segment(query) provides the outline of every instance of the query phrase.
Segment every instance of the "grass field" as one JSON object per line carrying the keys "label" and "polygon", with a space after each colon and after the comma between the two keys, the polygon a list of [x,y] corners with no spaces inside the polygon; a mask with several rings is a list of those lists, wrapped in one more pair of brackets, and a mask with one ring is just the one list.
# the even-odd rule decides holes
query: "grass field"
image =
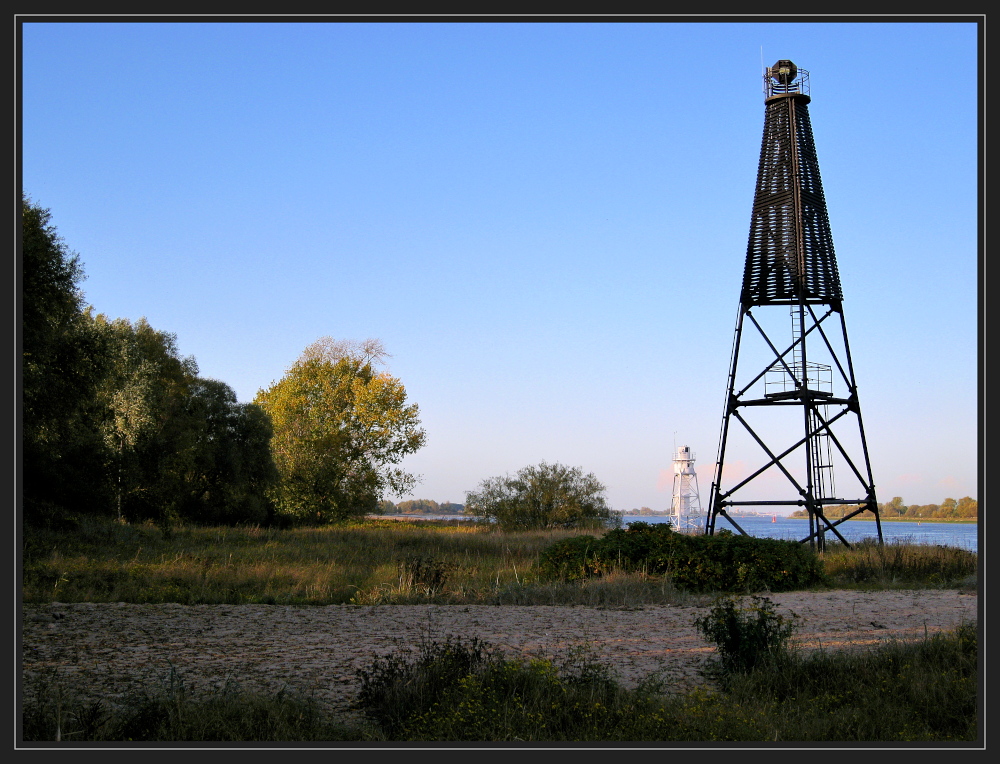
{"label": "grass field", "polygon": [[[616,571],[597,579],[566,583],[544,579],[538,568],[539,553],[553,542],[576,534],[566,531],[501,532],[490,526],[466,522],[370,520],[347,525],[283,530],[254,527],[179,527],[166,534],[154,525],[129,525],[83,519],[72,532],[34,531],[25,538],[22,589],[23,602],[104,602],[206,604],[268,604],[301,605],[407,603],[481,604],[680,604],[689,596],[675,588],[668,578]],[[957,548],[910,544],[858,544],[850,550],[830,544],[822,560],[831,584],[841,587],[975,587],[978,555]]]}

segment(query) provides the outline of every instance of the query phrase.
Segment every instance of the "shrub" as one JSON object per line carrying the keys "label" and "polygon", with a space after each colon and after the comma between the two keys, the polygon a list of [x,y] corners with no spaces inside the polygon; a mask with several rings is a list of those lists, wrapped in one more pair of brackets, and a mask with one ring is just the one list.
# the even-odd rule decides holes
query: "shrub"
{"label": "shrub", "polygon": [[761,721],[762,730],[776,730],[769,739],[835,741],[974,741],[980,733],[978,722],[979,693],[983,685],[978,663],[978,640],[975,622],[952,631],[927,636],[918,640],[889,640],[872,649],[812,651],[806,654],[792,653],[790,659],[781,662],[779,671],[766,664],[751,673],[729,675],[722,697],[729,710],[746,709],[738,715]]}
{"label": "shrub", "polygon": [[763,665],[776,664],[788,656],[788,642],[794,630],[794,622],[775,612],[773,603],[768,598],[753,596],[749,607],[740,607],[733,598],[722,598],[711,610],[707,617],[696,619],[695,625],[705,638],[717,645],[719,658],[707,669],[708,675],[720,680],[725,684],[727,678],[735,674],[744,674]]}
{"label": "shrub", "polygon": [[822,561],[813,549],[795,541],[726,534],[710,536],[689,536],[690,542],[683,550],[687,557],[675,556],[673,560],[672,575],[676,586],[696,591],[746,592],[767,590],[776,592],[811,586],[825,582]]}
{"label": "shrub", "polygon": [[538,465],[525,467],[514,475],[490,478],[482,482],[477,491],[467,493],[465,507],[467,513],[496,523],[499,528],[507,530],[570,528],[603,528],[620,523],[620,515],[611,511],[605,497],[605,487],[592,473],[584,474],[581,468],[543,462]]}
{"label": "shrub", "polygon": [[656,695],[661,686],[653,679],[634,689],[623,688],[609,669],[584,648],[573,651],[562,666],[545,659],[525,660],[504,658],[497,649],[474,638],[467,642],[449,636],[444,642],[428,642],[409,660],[394,656],[378,659],[369,668],[358,673],[363,683],[358,703],[379,723],[390,740],[504,741],[509,740],[610,740],[633,739],[637,723],[660,726],[662,719],[654,715],[659,707]]}
{"label": "shrub", "polygon": [[400,588],[408,590],[418,589],[430,597],[442,590],[450,572],[454,569],[454,565],[434,558],[417,556],[407,558],[398,562],[397,567],[399,574]]}
{"label": "shrub", "polygon": [[428,712],[442,695],[464,678],[489,666],[503,661],[497,649],[474,637],[467,642],[448,636],[444,642],[426,641],[421,644],[418,654],[410,659],[396,654],[378,658],[366,668],[357,671],[361,687],[357,701],[393,740],[401,734],[409,718]]}
{"label": "shrub", "polygon": [[571,581],[590,577],[596,575],[602,563],[598,555],[600,541],[595,536],[581,535],[555,542],[540,553],[540,567],[545,575],[567,581]]}
{"label": "shrub", "polygon": [[568,580],[604,575],[613,569],[640,570],[652,574],[669,575],[675,586],[690,591],[783,591],[810,586],[824,581],[821,561],[813,550],[796,542],[734,535],[725,531],[713,536],[697,536],[678,533],[667,524],[636,522],[623,529],[612,530],[599,539],[588,536],[575,537],[554,543],[540,554],[540,568],[546,576]]}

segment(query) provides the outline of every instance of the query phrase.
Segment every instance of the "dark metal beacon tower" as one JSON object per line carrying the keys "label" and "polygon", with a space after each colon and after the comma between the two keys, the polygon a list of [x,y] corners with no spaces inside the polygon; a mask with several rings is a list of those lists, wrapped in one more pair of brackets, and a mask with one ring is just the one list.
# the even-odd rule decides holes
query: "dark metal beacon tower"
{"label": "dark metal beacon tower", "polygon": [[[720,514],[743,535],[747,534],[728,513],[730,507],[781,505],[806,508],[810,533],[801,541],[823,550],[828,532],[849,546],[836,526],[866,511],[873,514],[880,544],[882,531],[842,308],[843,298],[807,106],[810,101],[808,72],[783,59],[765,71],[765,122],[741,296],[731,360],[717,462],[706,522],[706,534],[714,534]],[[739,443],[740,459],[724,471],[727,449]],[[832,520],[826,516],[826,507],[843,506],[845,515]],[[833,469],[847,486],[835,487]],[[756,453],[760,463],[746,463]]]}

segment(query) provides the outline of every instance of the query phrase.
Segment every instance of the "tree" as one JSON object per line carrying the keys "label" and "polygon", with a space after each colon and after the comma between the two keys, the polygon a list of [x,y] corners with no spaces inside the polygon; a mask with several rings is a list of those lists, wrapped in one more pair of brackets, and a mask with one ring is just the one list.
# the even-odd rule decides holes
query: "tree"
{"label": "tree", "polygon": [[21,261],[22,267],[21,322],[22,438],[24,517],[31,524],[55,522],[80,513],[117,514],[120,519],[153,519],[165,524],[178,517],[204,522],[264,522],[272,515],[265,490],[277,478],[269,446],[271,427],[267,415],[254,404],[237,404],[235,393],[224,383],[198,378],[195,360],[178,355],[175,335],[155,330],[144,320],[111,319],[83,309],[80,256],[70,252],[52,224],[50,213],[22,195]]}
{"label": "tree", "polygon": [[956,499],[948,497],[944,500],[937,511],[933,515],[933,517],[942,518],[950,518],[955,516],[955,512],[957,505]]}
{"label": "tree", "polygon": [[259,392],[254,401],[271,417],[274,433],[270,444],[280,478],[273,493],[279,515],[298,523],[325,523],[378,511],[378,502],[387,492],[403,496],[416,484],[416,477],[395,466],[407,455],[417,451],[425,442],[425,431],[420,427],[418,405],[406,403],[406,390],[399,380],[375,368],[388,356],[378,339],[357,343],[324,337],[308,347],[280,381]]}
{"label": "tree", "polygon": [[978,516],[978,501],[968,496],[960,498],[957,503],[955,511],[955,516],[966,518]]}
{"label": "tree", "polygon": [[581,468],[543,462],[538,465],[525,467],[513,476],[494,477],[483,481],[477,491],[466,493],[465,513],[495,522],[503,529],[531,529],[599,527],[621,522],[619,514],[613,514],[606,501],[605,488],[592,473],[584,474]]}
{"label": "tree", "polygon": [[277,471],[270,451],[271,423],[265,412],[254,403],[239,404],[232,388],[218,380],[196,378],[191,384],[185,410],[182,415],[187,420],[186,457],[181,463],[184,469],[185,500],[178,510],[183,517],[203,523],[269,523],[274,512],[266,492],[277,482]]}
{"label": "tree", "polygon": [[397,511],[404,514],[438,514],[441,512],[439,504],[435,500],[418,499],[400,502],[396,506]]}
{"label": "tree", "polygon": [[21,207],[21,291],[19,304],[21,319],[22,481],[25,521],[46,521],[53,514],[72,508],[76,512],[97,511],[107,499],[99,493],[100,482],[91,478],[103,468],[102,444],[91,423],[95,389],[103,373],[104,354],[98,337],[91,330],[82,311],[83,295],[79,286],[85,276],[77,254],[70,252],[51,221],[51,213],[22,194]]}
{"label": "tree", "polygon": [[150,519],[166,523],[178,515],[186,492],[185,475],[191,457],[195,434],[185,413],[192,386],[197,378],[197,364],[192,357],[182,358],[178,353],[175,335],[154,329],[143,317],[134,323],[124,318],[110,320],[102,314],[93,318],[93,324],[108,349],[108,369],[97,391],[99,409],[97,425],[109,453],[108,475],[112,484],[116,511],[120,519]]}
{"label": "tree", "polygon": [[879,510],[883,517],[896,517],[903,516],[908,508],[901,497],[896,496],[888,503],[879,504]]}

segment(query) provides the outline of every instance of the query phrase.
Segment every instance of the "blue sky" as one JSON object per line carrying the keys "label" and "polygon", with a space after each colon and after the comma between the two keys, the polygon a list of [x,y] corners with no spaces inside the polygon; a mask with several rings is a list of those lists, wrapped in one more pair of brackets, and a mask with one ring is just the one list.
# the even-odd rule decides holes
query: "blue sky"
{"label": "blue sky", "polygon": [[459,502],[484,479],[545,460],[583,467],[606,483],[611,506],[667,508],[670,497],[670,459],[674,443],[694,449],[705,503],[717,445],[763,125],[762,66],[787,57],[811,73],[811,117],[845,298],[844,309],[879,498],[926,504],[978,493],[978,31],[974,22],[590,23],[227,23],[26,23],[23,27],[23,188],[52,215],[68,246],[82,256],[87,302],[112,317],[147,318],[155,328],[176,334],[181,354],[195,356],[202,375],[226,381],[245,402],[279,377],[316,338],[381,339],[392,355],[388,365],[420,408],[428,444],[403,464],[424,478],[411,497]]}

